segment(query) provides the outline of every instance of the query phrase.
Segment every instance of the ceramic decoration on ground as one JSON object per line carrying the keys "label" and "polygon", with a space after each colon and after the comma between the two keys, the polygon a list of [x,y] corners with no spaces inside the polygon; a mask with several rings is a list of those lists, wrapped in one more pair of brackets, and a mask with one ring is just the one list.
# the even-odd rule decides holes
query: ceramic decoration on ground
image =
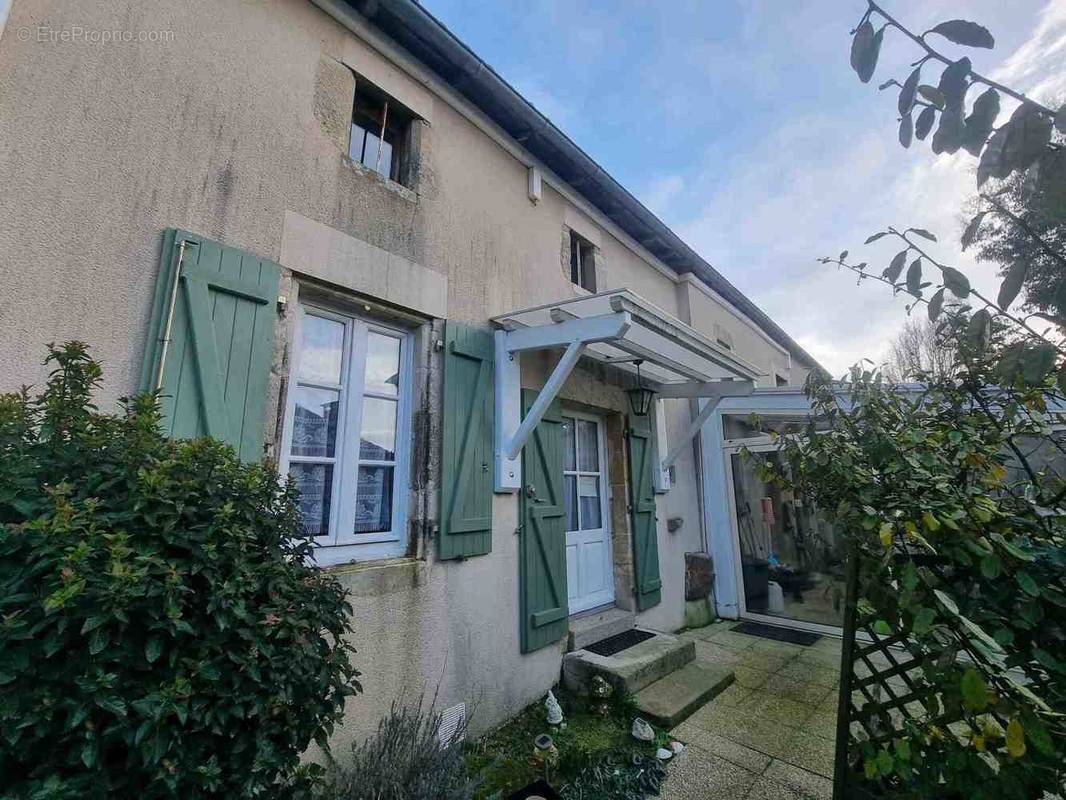
{"label": "ceramic decoration on ground", "polygon": [[631,733],[634,738],[640,741],[649,742],[654,740],[654,731],[649,723],[642,718],[636,717],[632,724]]}
{"label": "ceramic decoration on ground", "polygon": [[661,761],[665,761],[670,759],[673,755],[673,751],[668,749],[662,748],[658,748],[656,752],[656,758]]}
{"label": "ceramic decoration on ground", "polygon": [[674,754],[680,754],[685,748],[684,744],[676,740],[675,740],[670,743],[670,747]]}
{"label": "ceramic decoration on ground", "polygon": [[547,715],[547,722],[551,725],[560,725],[563,721],[563,713],[560,705],[550,689],[545,700],[545,704]]}
{"label": "ceramic decoration on ground", "polygon": [[546,734],[541,734],[536,737],[534,741],[533,760],[534,765],[540,768],[546,767],[553,768],[558,764],[559,757],[559,753],[551,737]]}
{"label": "ceramic decoration on ground", "polygon": [[613,692],[613,688],[602,676],[596,675],[592,678],[589,691],[591,696],[599,701],[592,708],[593,712],[602,717],[608,716],[610,712],[610,706],[607,701]]}

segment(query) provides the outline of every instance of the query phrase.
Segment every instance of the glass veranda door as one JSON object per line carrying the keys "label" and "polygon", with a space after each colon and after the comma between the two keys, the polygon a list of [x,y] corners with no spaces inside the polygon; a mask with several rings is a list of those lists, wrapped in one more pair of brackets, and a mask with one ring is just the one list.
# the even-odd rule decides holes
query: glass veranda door
{"label": "glass veranda door", "polygon": [[[757,475],[755,459],[745,456],[738,448],[726,451],[736,549],[739,557],[736,565],[742,614],[763,621],[808,628],[840,627],[843,623],[844,562],[841,537],[813,504],[790,490],[763,480]],[[748,447],[761,456],[779,460],[775,445]]]}

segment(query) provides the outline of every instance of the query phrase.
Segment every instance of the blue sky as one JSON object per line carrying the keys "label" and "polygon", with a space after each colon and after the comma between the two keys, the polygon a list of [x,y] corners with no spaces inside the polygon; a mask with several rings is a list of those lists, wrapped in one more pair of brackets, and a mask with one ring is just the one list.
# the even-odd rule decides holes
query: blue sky
{"label": "blue sky", "polygon": [[[895,253],[887,240],[863,249],[865,235],[887,224],[927,227],[940,235],[939,253],[986,285],[994,283],[993,269],[957,256],[962,204],[972,191],[974,160],[966,155],[935,157],[924,144],[905,151],[896,143],[896,95],[875,88],[886,77],[906,77],[914,46],[888,31],[875,80],[863,86],[848,66],[849,34],[865,7],[865,0],[665,0],[656,4],[626,0],[530,0],[486,3],[478,0],[422,0],[425,6],[828,367],[839,373],[862,356],[878,360],[905,318],[904,303],[882,286],[861,285],[814,260],[847,248],[876,265]],[[949,18],[968,18],[988,26],[998,41],[994,51],[966,51],[944,42],[944,52],[970,55],[978,72],[994,73],[1019,90],[1066,97],[1066,0],[885,0],[889,12],[921,31]]]}

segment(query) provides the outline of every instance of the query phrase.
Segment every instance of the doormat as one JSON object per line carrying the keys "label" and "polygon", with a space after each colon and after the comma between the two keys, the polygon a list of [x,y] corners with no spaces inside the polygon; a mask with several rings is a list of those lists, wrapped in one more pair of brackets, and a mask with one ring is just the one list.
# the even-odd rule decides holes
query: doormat
{"label": "doormat", "polygon": [[634,629],[622,632],[587,646],[583,649],[604,657],[612,656],[635,645],[654,637],[655,633]]}
{"label": "doormat", "polygon": [[822,637],[818,634],[789,629],[761,623],[747,621],[734,626],[731,630],[736,632],[755,636],[776,641],[791,643],[806,646],[812,645]]}

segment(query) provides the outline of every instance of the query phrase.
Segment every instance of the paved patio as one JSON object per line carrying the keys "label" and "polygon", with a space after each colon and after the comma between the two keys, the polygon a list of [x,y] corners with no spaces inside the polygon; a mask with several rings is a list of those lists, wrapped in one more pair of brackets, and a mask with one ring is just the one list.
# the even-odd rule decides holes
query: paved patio
{"label": "paved patio", "polygon": [[662,796],[663,800],[741,800],[770,800],[831,799],[840,650],[840,641],[826,636],[809,647],[776,642],[731,631],[735,621],[726,621],[680,635],[695,642],[697,659],[714,664],[729,664],[735,669],[736,682],[671,732],[689,747],[672,762]]}

